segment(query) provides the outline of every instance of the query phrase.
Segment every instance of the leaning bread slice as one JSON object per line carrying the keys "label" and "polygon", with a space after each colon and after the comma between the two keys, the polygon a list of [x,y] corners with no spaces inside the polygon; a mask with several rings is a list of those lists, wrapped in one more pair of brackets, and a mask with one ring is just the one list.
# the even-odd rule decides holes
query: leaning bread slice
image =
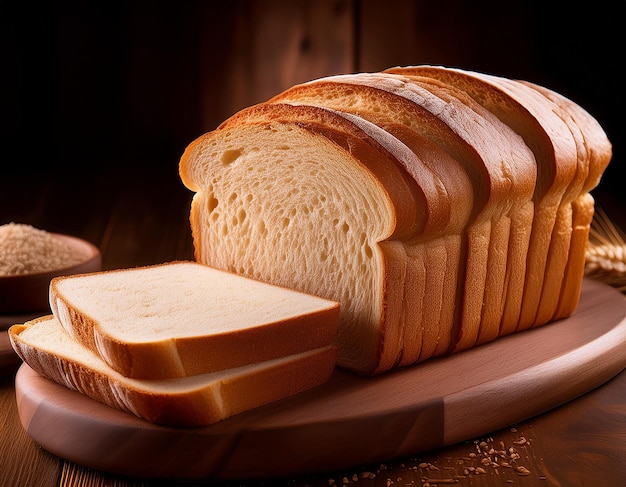
{"label": "leaning bread slice", "polygon": [[111,407],[126,411],[153,423],[177,427],[194,427],[212,424],[245,411],[276,401],[322,384],[331,376],[335,363],[336,349],[330,345],[294,355],[223,371],[182,378],[158,380],[141,380],[126,378],[108,367],[98,356],[68,335],[58,321],[52,316],[45,316],[21,325],[14,325],[8,331],[14,349],[27,365],[41,375],[70,389],[75,390]]}
{"label": "leaning bread slice", "polygon": [[53,313],[71,336],[96,353],[112,368],[124,376],[145,379],[159,379],[188,376],[217,371],[278,358],[329,345],[333,341],[339,318],[339,306],[336,302],[258,281],[189,261],[177,261],[158,265],[55,278],[50,283],[50,302]]}

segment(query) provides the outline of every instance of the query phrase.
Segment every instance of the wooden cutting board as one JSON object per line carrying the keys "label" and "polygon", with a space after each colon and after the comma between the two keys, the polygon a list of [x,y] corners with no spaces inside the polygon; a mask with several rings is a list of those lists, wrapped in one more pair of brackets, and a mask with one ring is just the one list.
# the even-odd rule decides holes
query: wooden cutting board
{"label": "wooden cutting board", "polygon": [[575,398],[602,384],[626,368],[626,298],[616,290],[598,282],[585,280],[580,305],[572,317],[538,328],[512,335],[474,349],[373,378],[363,378],[338,370],[328,383],[316,389],[234,417],[209,427],[188,430],[160,427],[108,407],[42,378],[23,364],[16,377],[16,391],[20,420],[30,436],[44,448],[57,455],[81,465],[119,474],[148,478],[209,479],[244,479],[295,476],[332,471],[398,458],[477,437],[529,418]]}

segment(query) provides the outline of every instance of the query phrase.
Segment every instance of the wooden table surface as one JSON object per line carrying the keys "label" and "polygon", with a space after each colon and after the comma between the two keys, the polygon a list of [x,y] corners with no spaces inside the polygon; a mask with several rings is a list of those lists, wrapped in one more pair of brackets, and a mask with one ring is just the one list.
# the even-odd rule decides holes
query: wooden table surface
{"label": "wooden table surface", "polygon": [[[462,443],[404,458],[390,458],[382,464],[360,466],[342,471],[321,473],[317,476],[257,482],[221,483],[215,485],[282,485],[295,487],[341,485],[376,486],[418,486],[455,484],[461,486],[534,486],[549,487],[590,486],[626,486],[626,372],[622,372],[603,386],[558,408],[531,419]],[[5,184],[1,195],[12,204],[0,206],[1,223],[12,221],[21,222],[58,233],[67,233],[89,240],[101,248],[105,269],[128,267],[171,260],[193,258],[191,238],[188,223],[188,207],[191,195],[181,186],[174,168],[163,176],[148,180],[127,175],[125,182],[105,187],[108,183],[95,177],[92,184],[82,187],[69,180],[50,180],[35,205],[30,197]],[[0,379],[0,487],[61,486],[65,487],[191,485],[200,485],[186,480],[177,483],[125,478],[84,468],[57,457],[43,450],[26,434],[19,421],[15,398],[14,375],[11,370]],[[70,191],[72,197],[59,198]],[[99,198],[88,197],[96,191]],[[497,465],[489,461],[497,458]]]}

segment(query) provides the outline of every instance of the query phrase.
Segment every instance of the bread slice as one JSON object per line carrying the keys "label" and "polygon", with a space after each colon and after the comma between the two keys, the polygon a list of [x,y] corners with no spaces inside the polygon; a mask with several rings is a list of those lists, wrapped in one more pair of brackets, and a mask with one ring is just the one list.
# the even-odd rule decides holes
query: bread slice
{"label": "bread slice", "polygon": [[27,365],[41,375],[70,389],[75,390],[111,407],[126,411],[153,423],[176,427],[194,427],[208,425],[240,413],[281,399],[320,385],[328,380],[335,366],[336,348],[328,346],[268,361],[217,372],[176,379],[152,380],[140,380],[124,377],[107,366],[97,355],[70,337],[58,321],[52,316],[45,316],[21,325],[14,325],[8,331],[14,349]]}
{"label": "bread slice", "polygon": [[127,377],[146,379],[162,379],[197,375],[279,358],[329,345],[333,342],[339,320],[339,303],[255,280],[189,261],[177,261],[158,265],[55,278],[50,283],[50,302],[53,313],[71,336],[96,353],[113,369]]}

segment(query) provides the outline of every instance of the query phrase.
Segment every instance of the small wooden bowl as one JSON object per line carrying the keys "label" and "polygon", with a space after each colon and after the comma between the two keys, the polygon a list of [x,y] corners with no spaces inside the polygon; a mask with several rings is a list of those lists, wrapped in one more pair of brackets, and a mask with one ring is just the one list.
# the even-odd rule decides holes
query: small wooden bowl
{"label": "small wooden bowl", "polygon": [[101,271],[101,254],[98,248],[89,242],[72,236],[60,234],[51,234],[74,248],[76,252],[85,255],[84,261],[68,267],[43,272],[19,275],[0,276],[0,314],[4,315],[29,313],[49,311],[49,285],[52,278],[59,276]]}

